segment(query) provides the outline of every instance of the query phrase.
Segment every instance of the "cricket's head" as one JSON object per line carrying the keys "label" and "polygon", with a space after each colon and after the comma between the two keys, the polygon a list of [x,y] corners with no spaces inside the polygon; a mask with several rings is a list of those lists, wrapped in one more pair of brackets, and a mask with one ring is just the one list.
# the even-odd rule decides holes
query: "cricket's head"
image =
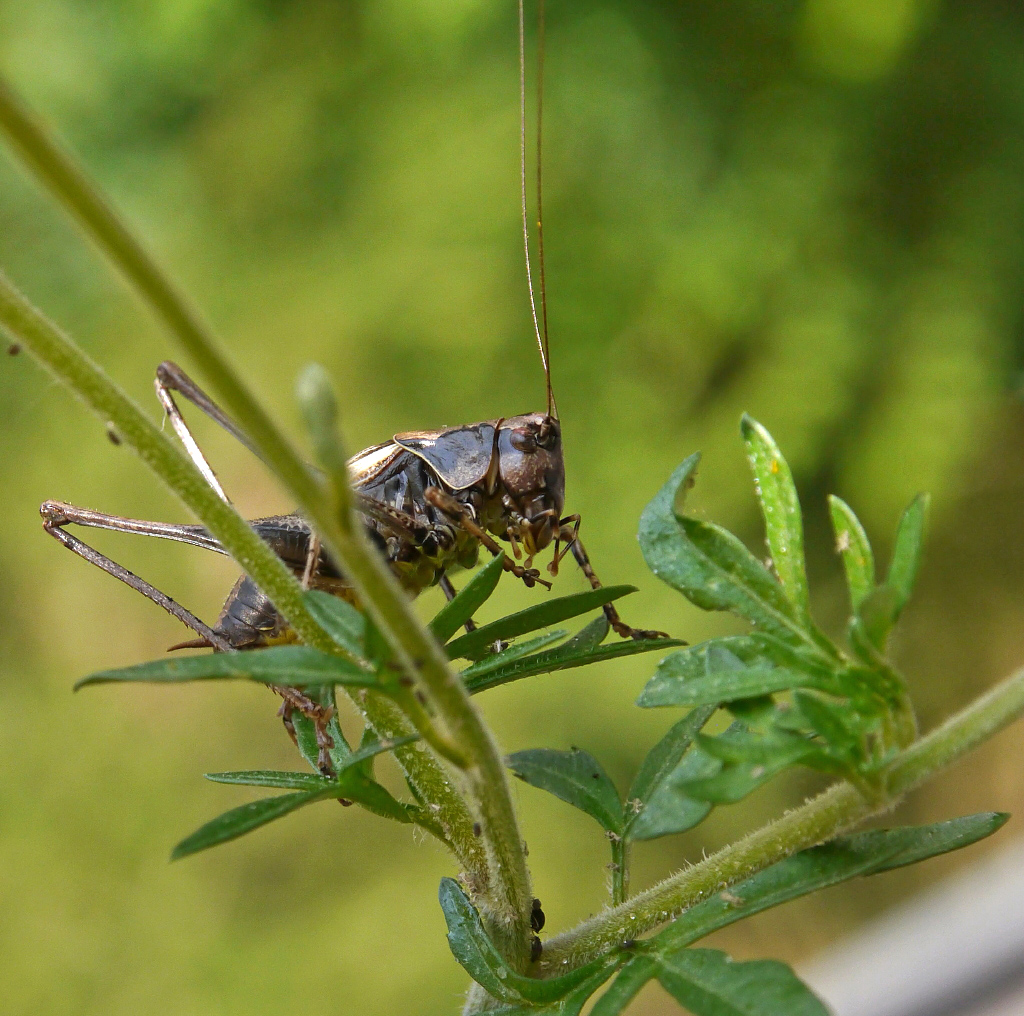
{"label": "cricket's head", "polygon": [[556,417],[545,414],[531,414],[504,419],[498,432],[498,461],[500,477],[505,490],[505,503],[519,519],[517,535],[530,557],[548,546],[557,534],[564,505],[565,474],[560,425]]}

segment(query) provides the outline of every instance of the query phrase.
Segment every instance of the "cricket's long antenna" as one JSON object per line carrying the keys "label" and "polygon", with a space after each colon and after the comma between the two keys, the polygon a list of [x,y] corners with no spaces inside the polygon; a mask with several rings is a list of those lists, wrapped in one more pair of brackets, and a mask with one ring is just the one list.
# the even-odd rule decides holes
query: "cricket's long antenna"
{"label": "cricket's long antenna", "polygon": [[539,317],[534,291],[531,261],[527,198],[526,70],[525,25],[524,0],[518,0],[520,85],[520,144],[521,202],[525,259],[532,318],[546,380],[547,400],[547,414],[557,419],[557,409],[551,383],[547,320],[546,289],[544,269],[542,210],[541,144],[544,41],[544,0],[540,0],[539,14],[537,123],[537,170],[538,238],[539,282],[541,298],[541,309]]}

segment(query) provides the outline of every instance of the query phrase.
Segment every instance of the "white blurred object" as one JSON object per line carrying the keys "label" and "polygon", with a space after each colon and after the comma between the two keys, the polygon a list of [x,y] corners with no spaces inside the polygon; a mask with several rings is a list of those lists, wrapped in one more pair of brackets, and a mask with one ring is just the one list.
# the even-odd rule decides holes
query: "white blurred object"
{"label": "white blurred object", "polygon": [[838,1016],[1024,1016],[1024,842],[1016,842],[999,853],[888,912],[800,968],[799,974]]}

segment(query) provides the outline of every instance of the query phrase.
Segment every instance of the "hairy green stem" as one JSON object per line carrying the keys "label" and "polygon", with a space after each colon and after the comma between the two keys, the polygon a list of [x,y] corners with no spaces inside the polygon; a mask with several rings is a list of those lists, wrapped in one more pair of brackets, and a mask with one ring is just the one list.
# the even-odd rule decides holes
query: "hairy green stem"
{"label": "hairy green stem", "polygon": [[[225,406],[296,501],[325,546],[344,571],[407,673],[423,682],[450,735],[466,756],[465,779],[476,822],[436,760],[422,750],[405,751],[400,758],[418,767],[408,774],[418,789],[432,801],[454,820],[448,833],[462,860],[476,861],[471,878],[505,941],[510,960],[523,967],[529,958],[529,916],[532,896],[522,843],[500,752],[441,648],[415,616],[402,589],[359,532],[346,531],[325,496],[321,485],[228,363],[206,323],[117,216],[68,153],[63,150],[8,86],[0,79],[0,126],[31,170],[75,218],[157,314],[199,366]],[[246,551],[253,576],[289,621],[298,618],[297,632],[306,638],[305,608],[297,609],[282,580],[269,589],[262,580],[272,575],[269,561],[255,562],[251,546]],[[227,532],[230,527],[221,517],[236,514],[189,489],[193,503]],[[161,455],[149,463],[170,482],[172,461]],[[383,737],[398,734],[390,722],[379,726],[370,712],[367,716]],[[318,629],[307,633],[314,646],[325,636]],[[277,564],[277,579],[287,569]],[[478,830],[484,849],[474,842]]]}
{"label": "hairy green stem", "polygon": [[630,843],[624,836],[611,840],[612,861],[610,866],[612,891],[611,892],[613,907],[622,904],[629,898],[629,885]]}
{"label": "hairy green stem", "polygon": [[612,908],[547,941],[541,963],[545,976],[554,976],[582,964],[629,939],[635,938],[664,924],[709,895],[795,853],[837,836],[870,816],[893,808],[901,796],[1024,714],[1024,672],[1022,668],[902,752],[887,770],[888,794],[883,802],[869,802],[848,782],[835,785],[811,801],[723,849],[698,864],[676,874],[620,905]]}

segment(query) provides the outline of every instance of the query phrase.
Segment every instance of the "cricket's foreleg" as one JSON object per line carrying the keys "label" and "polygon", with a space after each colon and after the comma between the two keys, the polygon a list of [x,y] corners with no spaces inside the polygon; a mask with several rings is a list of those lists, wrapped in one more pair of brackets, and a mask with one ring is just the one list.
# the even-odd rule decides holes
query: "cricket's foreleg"
{"label": "cricket's foreleg", "polygon": [[[602,584],[594,571],[584,546],[578,536],[579,516],[574,516],[565,520],[559,532],[559,541],[564,542],[572,554],[594,590],[601,588]],[[604,605],[603,610],[610,626],[622,638],[642,639],[663,638],[669,637],[666,633],[658,631],[635,629],[623,622],[612,602]],[[575,522],[573,527],[568,522]]]}
{"label": "cricket's foreleg", "polygon": [[[193,614],[161,591],[125,568],[65,531],[64,526],[74,523],[96,526],[100,528],[116,529],[117,518],[63,504],[59,502],[47,501],[40,507],[44,529],[68,549],[142,594],[193,630],[210,646],[221,651],[229,651],[233,648],[225,639]],[[125,526],[122,531],[138,531]],[[120,520],[130,524],[138,520]],[[166,535],[153,531],[150,535]]]}
{"label": "cricket's foreleg", "polygon": [[[450,602],[456,597],[456,590],[446,575],[442,575],[439,584],[446,598]],[[464,627],[467,633],[471,632],[477,629],[476,623],[471,618],[464,621]]]}
{"label": "cricket's foreleg", "polygon": [[[427,487],[424,496],[428,502],[477,539],[489,551],[496,557],[505,553],[495,539],[478,525],[471,515],[467,507],[436,487]],[[539,583],[550,590],[551,584],[539,577],[539,570],[521,567],[505,555],[503,568],[520,579],[530,588]]]}

